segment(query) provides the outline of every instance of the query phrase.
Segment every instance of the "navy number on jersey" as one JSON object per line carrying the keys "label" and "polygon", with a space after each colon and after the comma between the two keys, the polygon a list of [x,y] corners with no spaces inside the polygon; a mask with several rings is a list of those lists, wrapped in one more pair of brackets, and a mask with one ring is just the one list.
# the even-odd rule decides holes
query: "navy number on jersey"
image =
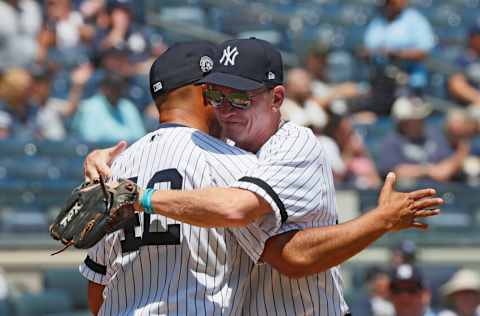
{"label": "navy number on jersey", "polygon": [[[140,226],[138,214],[136,214],[136,223],[130,225],[124,229],[125,240],[121,241],[122,254],[138,250],[141,246],[162,245],[176,245],[180,244],[180,224],[173,224],[167,225],[167,230],[163,232],[150,232],[150,223],[151,221],[150,214],[144,214],[144,221],[143,234],[140,238],[135,236],[135,226]],[[155,173],[153,177],[148,181],[147,188],[154,188],[155,184],[169,182],[171,190],[178,190],[182,189],[183,177],[176,169],[165,169]],[[138,177],[134,177],[129,179],[137,183]]]}

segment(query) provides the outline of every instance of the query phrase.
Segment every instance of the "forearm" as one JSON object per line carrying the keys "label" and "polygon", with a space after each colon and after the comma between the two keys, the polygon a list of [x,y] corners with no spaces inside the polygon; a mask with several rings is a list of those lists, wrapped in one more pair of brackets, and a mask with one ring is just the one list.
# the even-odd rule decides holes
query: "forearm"
{"label": "forearm", "polygon": [[448,84],[450,92],[455,96],[465,102],[471,103],[480,102],[480,91],[479,91],[470,85],[462,74],[456,74],[451,77]]}
{"label": "forearm", "polygon": [[413,179],[428,176],[428,169],[427,165],[415,164],[400,164],[393,170],[397,174],[398,178],[409,178]]}
{"label": "forearm", "polygon": [[[310,275],[324,271],[341,263],[357,254],[383,235],[389,230],[388,223],[383,217],[382,212],[373,210],[358,218],[342,224],[338,225],[303,229],[305,230],[295,232],[292,236],[285,236],[288,242],[274,240],[277,236],[268,240],[262,259],[290,277],[298,278]],[[280,259],[278,256],[279,250],[281,254]]]}
{"label": "forearm", "polygon": [[207,227],[233,227],[244,226],[263,215],[271,211],[271,207],[261,198],[254,193],[246,190],[234,188],[210,188],[201,190],[189,191],[159,190],[154,193],[151,199],[153,210],[157,213],[176,220],[198,226]]}
{"label": "forearm", "polygon": [[83,85],[73,85],[70,91],[68,100],[66,105],[62,110],[62,115],[67,118],[71,116],[77,109],[80,102],[83,91]]}
{"label": "forearm", "polygon": [[91,281],[88,281],[88,302],[89,308],[93,315],[97,315],[103,302],[103,293],[104,285],[98,284]]}

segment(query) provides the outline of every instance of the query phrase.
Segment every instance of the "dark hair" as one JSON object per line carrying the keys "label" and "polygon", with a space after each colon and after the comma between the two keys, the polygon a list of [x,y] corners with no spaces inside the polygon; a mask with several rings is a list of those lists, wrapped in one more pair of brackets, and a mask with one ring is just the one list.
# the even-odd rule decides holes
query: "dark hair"
{"label": "dark hair", "polygon": [[328,119],[327,123],[323,129],[323,134],[332,138],[335,138],[335,132],[338,127],[344,118],[346,116],[338,114],[334,112],[330,109],[327,109],[326,112]]}

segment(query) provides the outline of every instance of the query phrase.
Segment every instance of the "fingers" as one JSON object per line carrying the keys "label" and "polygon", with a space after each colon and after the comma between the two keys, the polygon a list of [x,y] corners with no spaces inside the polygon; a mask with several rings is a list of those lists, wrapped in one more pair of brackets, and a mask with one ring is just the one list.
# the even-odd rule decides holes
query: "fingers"
{"label": "fingers", "polygon": [[115,146],[111,147],[105,149],[95,150],[89,154],[86,158],[84,162],[84,175],[86,181],[92,181],[98,179],[100,175],[108,178],[112,176],[110,166],[113,160],[120,154],[124,151],[128,144],[126,141],[119,141]]}
{"label": "fingers", "polygon": [[436,192],[434,189],[430,188],[426,189],[417,190],[409,193],[408,192],[409,197],[415,199],[413,200],[418,200],[423,198],[432,196],[436,194]]}
{"label": "fingers", "polygon": [[108,153],[110,160],[110,162],[125,150],[128,145],[129,144],[125,141],[120,141],[113,147],[108,149]]}
{"label": "fingers", "polygon": [[84,173],[86,181],[91,181],[99,179],[100,174],[106,178],[111,177],[111,171],[109,165],[109,158],[110,152],[115,149],[113,147],[107,149],[99,150],[95,150],[89,154],[86,158],[84,162]]}
{"label": "fingers", "polygon": [[435,209],[431,210],[425,209],[421,209],[423,210],[416,211],[414,215],[417,218],[423,218],[428,217],[435,216],[440,214],[440,209]]}
{"label": "fingers", "polygon": [[379,198],[381,201],[383,196],[387,195],[394,190],[395,180],[396,182],[396,177],[395,173],[391,172],[389,172],[386,177],[385,181],[380,193],[380,198]]}
{"label": "fingers", "polygon": [[90,161],[89,163],[89,157],[87,157],[84,162],[83,169],[84,167],[84,177],[86,182],[90,182],[94,180],[99,178],[99,174],[94,166]]}
{"label": "fingers", "polygon": [[426,198],[415,202],[413,205],[414,208],[418,210],[423,209],[431,208],[435,208],[443,204],[443,199],[439,198]]}
{"label": "fingers", "polygon": [[413,222],[411,226],[414,228],[425,230],[429,228],[428,227],[429,225],[424,223],[418,222]]}

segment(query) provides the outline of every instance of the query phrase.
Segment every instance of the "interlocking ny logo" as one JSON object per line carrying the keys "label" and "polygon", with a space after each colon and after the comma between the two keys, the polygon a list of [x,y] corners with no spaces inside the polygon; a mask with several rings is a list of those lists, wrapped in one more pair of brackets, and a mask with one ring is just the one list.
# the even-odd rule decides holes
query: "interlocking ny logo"
{"label": "interlocking ny logo", "polygon": [[230,46],[227,46],[227,48],[223,50],[223,54],[220,60],[220,64],[224,64],[222,65],[227,66],[230,64],[232,66],[236,65],[235,64],[235,60],[239,53],[237,47],[234,47],[232,50]]}

